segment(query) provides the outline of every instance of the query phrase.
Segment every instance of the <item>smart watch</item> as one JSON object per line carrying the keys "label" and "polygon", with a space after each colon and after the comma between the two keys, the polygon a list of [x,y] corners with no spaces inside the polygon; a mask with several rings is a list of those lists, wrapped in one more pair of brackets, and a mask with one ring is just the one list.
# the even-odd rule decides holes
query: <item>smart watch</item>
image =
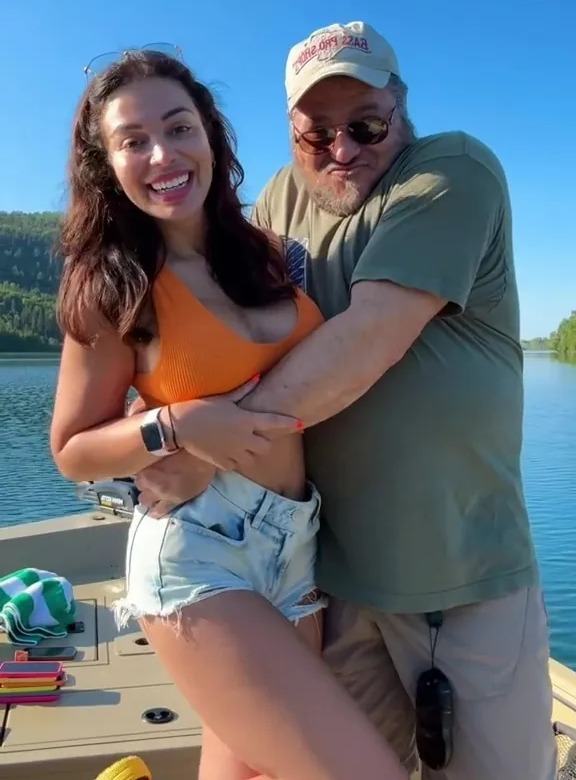
{"label": "smart watch", "polygon": [[141,434],[144,445],[147,451],[156,456],[161,457],[171,454],[177,451],[176,447],[169,448],[162,423],[159,417],[162,407],[147,411],[140,428]]}

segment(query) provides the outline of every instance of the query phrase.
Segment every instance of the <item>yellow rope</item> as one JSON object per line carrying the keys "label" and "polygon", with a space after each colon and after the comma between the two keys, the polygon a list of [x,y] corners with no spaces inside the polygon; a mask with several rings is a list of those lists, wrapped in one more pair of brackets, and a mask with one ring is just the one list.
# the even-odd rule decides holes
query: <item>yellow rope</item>
{"label": "yellow rope", "polygon": [[128,756],[116,762],[99,774],[96,780],[153,780],[150,771],[143,760],[136,756]]}

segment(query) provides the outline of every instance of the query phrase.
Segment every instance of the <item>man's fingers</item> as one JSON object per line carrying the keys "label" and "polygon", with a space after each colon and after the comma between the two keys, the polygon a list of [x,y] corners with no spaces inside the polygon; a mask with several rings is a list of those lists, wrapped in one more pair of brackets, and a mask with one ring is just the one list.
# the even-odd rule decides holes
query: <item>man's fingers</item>
{"label": "man's fingers", "polygon": [[177,505],[172,502],[166,501],[161,500],[153,504],[148,512],[149,515],[156,519],[158,519],[170,514]]}
{"label": "man's fingers", "polygon": [[302,431],[304,427],[302,422],[295,418],[283,415],[271,413],[252,413],[255,432],[261,434],[266,438],[272,437],[276,434],[293,433],[293,432]]}
{"label": "man's fingers", "polygon": [[158,503],[159,499],[158,495],[152,491],[145,488],[140,490],[139,497],[139,503],[143,505],[149,507],[153,505]]}
{"label": "man's fingers", "polygon": [[245,383],[239,386],[239,387],[228,393],[216,396],[218,398],[229,400],[235,403],[240,401],[254,389],[260,380],[260,375],[257,374]]}
{"label": "man's fingers", "polygon": [[137,396],[127,407],[126,412],[126,416],[132,416],[136,414],[141,412],[146,411],[147,407],[145,403],[141,397]]}
{"label": "man's fingers", "polygon": [[134,479],[135,483],[139,489],[149,488],[154,489],[161,489],[165,484],[170,473],[170,468],[171,464],[165,462],[176,456],[170,456],[161,461],[153,464],[143,469],[135,475]]}
{"label": "man's fingers", "polygon": [[135,475],[134,482],[137,488],[141,491],[149,491],[153,490],[158,487],[154,482],[154,480],[151,480],[149,475],[142,472],[142,473]]}
{"label": "man's fingers", "polygon": [[261,434],[257,432],[255,432],[251,443],[247,450],[249,453],[255,456],[260,456],[267,453],[270,449],[270,440],[266,436]]}

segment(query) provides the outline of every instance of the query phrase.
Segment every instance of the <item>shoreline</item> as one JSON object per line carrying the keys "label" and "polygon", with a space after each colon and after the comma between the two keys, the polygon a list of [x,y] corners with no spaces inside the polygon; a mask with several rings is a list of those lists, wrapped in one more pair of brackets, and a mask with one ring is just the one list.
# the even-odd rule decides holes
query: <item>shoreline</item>
{"label": "shoreline", "polygon": [[44,351],[26,351],[14,352],[16,351],[4,352],[0,351],[0,360],[12,360],[35,359],[60,358],[62,349],[58,350]]}

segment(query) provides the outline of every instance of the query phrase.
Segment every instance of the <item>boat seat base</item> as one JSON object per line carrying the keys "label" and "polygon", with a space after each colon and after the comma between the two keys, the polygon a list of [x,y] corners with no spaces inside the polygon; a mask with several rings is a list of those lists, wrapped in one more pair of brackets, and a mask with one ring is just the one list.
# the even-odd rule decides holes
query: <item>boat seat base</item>
{"label": "boat seat base", "polygon": [[[67,680],[58,702],[44,705],[9,705],[4,736],[0,751],[0,776],[18,780],[40,777],[44,780],[93,780],[103,768],[125,755],[139,754],[148,764],[155,777],[170,780],[196,776],[201,744],[201,721],[166,676],[147,640],[135,624],[118,634],[110,608],[111,604],[123,591],[124,581],[118,579],[82,584],[74,587],[77,604],[77,620],[84,622],[85,632],[70,635],[64,640],[45,640],[41,646],[75,645],[77,652],[75,660],[64,664]],[[14,648],[8,643],[6,635],[0,635],[0,660],[13,658]]]}

